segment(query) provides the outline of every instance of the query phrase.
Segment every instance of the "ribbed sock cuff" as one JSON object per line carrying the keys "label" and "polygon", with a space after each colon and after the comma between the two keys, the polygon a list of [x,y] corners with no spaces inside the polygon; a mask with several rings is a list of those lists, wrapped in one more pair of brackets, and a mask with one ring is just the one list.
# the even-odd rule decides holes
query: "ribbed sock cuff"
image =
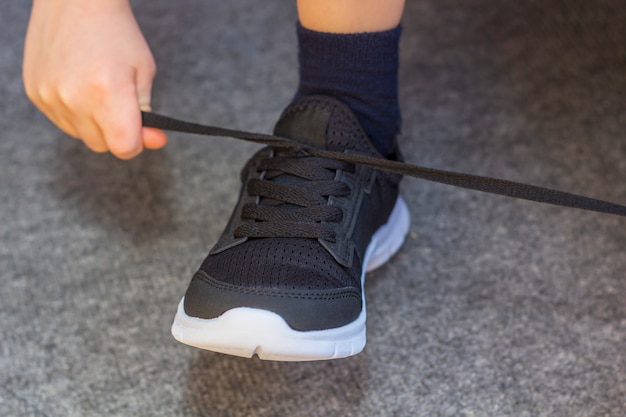
{"label": "ribbed sock cuff", "polygon": [[378,32],[372,32],[340,34],[334,33],[318,32],[304,28],[298,21],[297,30],[299,45],[299,55],[300,65],[309,68],[321,68],[330,67],[352,69],[361,67],[367,70],[383,72],[397,72],[398,64],[398,45],[402,30],[400,26],[390,30]]}

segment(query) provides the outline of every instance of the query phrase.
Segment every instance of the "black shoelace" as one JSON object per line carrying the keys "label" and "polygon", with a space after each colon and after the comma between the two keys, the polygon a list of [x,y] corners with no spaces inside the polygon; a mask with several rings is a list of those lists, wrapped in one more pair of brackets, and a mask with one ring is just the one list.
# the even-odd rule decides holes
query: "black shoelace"
{"label": "black shoelace", "polygon": [[[429,168],[370,156],[337,152],[319,149],[301,144],[293,140],[273,135],[254,133],[187,122],[154,113],[142,112],[143,126],[172,131],[210,136],[230,137],[269,146],[277,150],[361,165],[426,180],[499,195],[555,205],[622,216],[626,216],[626,206],[566,192],[495,178]],[[332,213],[322,213],[306,207],[283,221],[301,224],[304,219],[314,220],[332,218]],[[240,235],[264,235],[271,232],[272,227],[264,226],[260,223],[241,226],[246,230],[239,230]],[[262,219],[268,216],[275,220],[275,213],[263,212],[264,208],[257,208],[248,207],[243,214],[251,218]],[[285,200],[294,204],[306,206],[312,201],[310,196],[303,194],[298,196],[284,195]],[[279,187],[269,190],[267,185],[250,185],[255,193],[268,193],[269,197],[286,190]],[[309,234],[319,237],[319,233],[329,238],[325,231],[312,227]],[[329,194],[342,191],[328,188],[333,186],[317,184],[315,185],[327,188],[321,190]],[[303,166],[295,166],[296,170]],[[290,233],[287,229],[283,233]]]}
{"label": "black shoelace", "polygon": [[257,155],[261,162],[255,168],[257,172],[263,172],[263,177],[250,179],[247,184],[247,194],[257,198],[258,203],[249,203],[243,206],[241,216],[242,222],[234,231],[234,237],[294,237],[319,238],[332,242],[336,242],[336,235],[329,222],[340,222],[343,218],[343,210],[339,207],[327,204],[329,196],[341,197],[349,195],[351,191],[348,185],[335,179],[335,172],[339,170],[354,172],[354,165],[335,160],[304,155],[300,152],[281,152],[266,159],[263,154]]}

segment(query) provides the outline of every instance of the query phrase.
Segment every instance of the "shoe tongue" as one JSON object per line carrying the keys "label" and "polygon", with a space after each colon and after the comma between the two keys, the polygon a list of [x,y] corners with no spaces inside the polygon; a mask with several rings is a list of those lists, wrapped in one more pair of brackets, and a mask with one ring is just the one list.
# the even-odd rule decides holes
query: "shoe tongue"
{"label": "shoe tongue", "polygon": [[[299,106],[294,103],[286,109],[274,129],[274,134],[278,136],[289,138],[303,144],[320,149],[327,149],[327,129],[332,111],[315,107]],[[304,181],[300,177],[287,174],[283,174],[273,178],[271,181],[287,185],[293,185],[300,184]],[[281,207],[286,208],[298,208],[289,204],[282,204]]]}
{"label": "shoe tongue", "polygon": [[331,114],[330,110],[312,107],[307,107],[294,112],[290,112],[286,111],[283,116],[277,123],[274,130],[275,135],[292,139],[300,143],[321,149],[327,149],[327,130],[328,124]]}

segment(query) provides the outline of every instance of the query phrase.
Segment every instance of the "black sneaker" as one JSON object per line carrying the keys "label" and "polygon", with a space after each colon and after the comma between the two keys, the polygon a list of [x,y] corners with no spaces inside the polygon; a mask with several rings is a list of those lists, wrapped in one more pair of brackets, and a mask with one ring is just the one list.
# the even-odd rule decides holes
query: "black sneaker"
{"label": "black sneaker", "polygon": [[[399,250],[409,229],[409,212],[397,191],[401,176],[339,161],[265,148],[254,155],[241,172],[243,185],[237,205],[223,234],[195,274],[179,306],[172,328],[173,337],[183,343],[200,348],[249,358],[256,354],[262,359],[290,361],[317,360],[346,357],[360,352],[364,348],[366,314],[363,287],[365,273],[380,266]],[[346,105],[330,97],[315,96],[302,99],[286,108],[276,126],[274,133],[319,148],[381,157],[364,133],[356,117]]]}

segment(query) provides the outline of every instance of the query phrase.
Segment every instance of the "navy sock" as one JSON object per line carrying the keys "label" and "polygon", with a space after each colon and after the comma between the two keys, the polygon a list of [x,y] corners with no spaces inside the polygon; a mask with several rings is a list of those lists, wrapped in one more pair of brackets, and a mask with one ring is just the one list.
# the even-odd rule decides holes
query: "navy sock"
{"label": "navy sock", "polygon": [[401,31],[401,27],[386,31],[349,34],[341,34],[317,32],[305,28],[298,22],[297,31],[299,48],[300,82],[296,98],[317,94],[329,95],[342,101],[354,111],[366,133],[380,152],[385,156],[393,148],[396,136],[399,132],[401,120],[398,99],[398,48]]}

